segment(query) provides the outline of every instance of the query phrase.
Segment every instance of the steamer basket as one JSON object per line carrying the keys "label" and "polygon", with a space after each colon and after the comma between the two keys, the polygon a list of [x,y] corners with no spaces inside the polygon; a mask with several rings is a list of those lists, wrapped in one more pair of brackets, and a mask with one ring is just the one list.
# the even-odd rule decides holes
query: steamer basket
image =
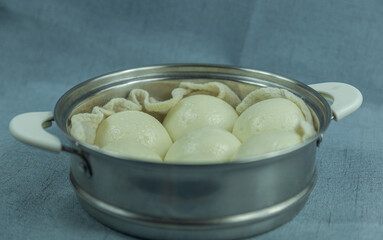
{"label": "steamer basket", "polygon": [[[162,65],[121,71],[101,76],[82,83],[72,88],[62,96],[55,106],[54,114],[50,112],[21,114],[12,120],[10,126],[11,134],[24,143],[55,152],[66,151],[72,153],[70,172],[70,180],[81,204],[86,211],[101,222],[119,231],[142,238],[153,239],[235,239],[249,237],[272,229],[288,221],[296,215],[304,205],[316,181],[315,153],[324,133],[332,119],[339,120],[356,110],[362,104],[362,96],[356,88],[344,83],[325,83],[308,86],[300,82],[277,75],[255,70],[216,65]],[[78,141],[69,135],[70,118],[73,114],[90,111],[96,105],[101,106],[114,97],[126,97],[131,89],[142,88],[148,91],[157,99],[168,99],[171,91],[182,81],[205,82],[217,81],[226,84],[242,98],[252,90],[261,87],[275,87],[287,89],[303,99],[313,112],[317,133],[314,137],[295,147],[251,159],[224,164],[184,165],[145,162],[132,159],[124,159],[104,154],[92,146]],[[48,133],[40,127],[48,124],[54,119],[58,126],[71,142],[71,146],[63,146],[58,138]],[[333,102],[331,107],[322,95]]]}

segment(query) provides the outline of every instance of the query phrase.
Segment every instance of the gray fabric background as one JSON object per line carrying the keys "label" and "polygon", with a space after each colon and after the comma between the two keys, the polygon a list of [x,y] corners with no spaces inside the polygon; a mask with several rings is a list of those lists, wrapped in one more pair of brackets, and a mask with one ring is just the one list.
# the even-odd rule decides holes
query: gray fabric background
{"label": "gray fabric background", "polygon": [[[9,120],[18,114],[30,111],[51,111],[60,96],[73,86],[87,79],[105,73],[122,69],[164,63],[212,63],[236,65],[278,73],[309,84],[331,81],[347,82],[360,89],[364,96],[364,103],[360,109],[340,122],[332,122],[318,151],[317,162],[319,176],[317,184],[304,209],[290,222],[277,229],[255,238],[261,239],[381,239],[383,235],[383,164],[382,157],[383,115],[382,111],[383,65],[383,0],[317,0],[201,1],[166,1],[88,0],[76,1],[0,0],[0,239],[134,239],[107,228],[93,219],[80,207],[68,180],[69,156],[63,152],[57,155],[24,145],[11,137],[8,128]],[[56,127],[49,130],[66,141]]]}

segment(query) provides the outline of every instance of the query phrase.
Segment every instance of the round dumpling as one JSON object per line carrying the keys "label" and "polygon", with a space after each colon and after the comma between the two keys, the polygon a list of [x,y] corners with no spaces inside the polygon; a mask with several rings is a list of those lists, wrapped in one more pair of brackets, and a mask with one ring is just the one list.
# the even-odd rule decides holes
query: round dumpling
{"label": "round dumpling", "polygon": [[302,142],[301,136],[295,132],[287,131],[280,131],[276,132],[265,132],[257,134],[244,141],[238,149],[236,153],[233,158],[233,160],[244,159],[258,156],[264,154],[284,149],[291,147],[298,144]]}
{"label": "round dumpling", "polygon": [[183,99],[168,112],[163,122],[164,126],[173,140],[173,142],[190,130],[204,126],[216,126],[231,132],[233,128],[234,123],[237,119],[238,115],[232,106],[219,98],[207,95],[193,95]]}
{"label": "round dumpling", "polygon": [[95,144],[102,148],[103,147],[111,143],[122,140],[132,140],[144,145],[155,151],[162,159],[173,142],[171,140],[166,130],[159,121],[150,115],[139,111],[123,111],[112,115],[102,121],[97,130]]}
{"label": "round dumpling", "polygon": [[135,159],[156,162],[162,162],[162,160],[160,156],[155,151],[144,145],[134,141],[130,140],[118,140],[120,141],[113,142],[108,144],[101,148],[102,150],[107,151],[120,156]]}
{"label": "round dumpling", "polygon": [[205,126],[200,128],[194,129],[181,137],[171,146],[165,157],[164,162],[171,163],[188,163],[192,164],[199,163],[221,163],[230,161],[240,144],[239,140],[229,132],[218,127]]}
{"label": "round dumpling", "polygon": [[289,100],[282,98],[274,98],[272,99],[264,100],[257,103],[246,109],[239,117],[235,123],[233,129],[233,134],[242,142],[254,135],[261,132],[274,131],[294,131],[299,122],[304,119],[303,113],[298,107],[298,106]]}

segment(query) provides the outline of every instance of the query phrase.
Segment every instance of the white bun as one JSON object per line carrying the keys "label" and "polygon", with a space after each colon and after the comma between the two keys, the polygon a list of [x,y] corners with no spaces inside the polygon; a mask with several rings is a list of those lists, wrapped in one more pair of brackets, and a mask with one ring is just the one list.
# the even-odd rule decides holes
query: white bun
{"label": "white bun", "polygon": [[229,132],[217,127],[207,126],[192,130],[178,139],[170,148],[165,157],[164,162],[171,163],[217,163],[228,162],[236,151],[240,144],[239,140]]}
{"label": "white bun", "polygon": [[264,100],[255,104],[248,108],[242,113],[234,124],[233,133],[239,140],[243,142],[250,137],[258,133],[272,131],[293,131],[301,120],[305,120],[301,110],[294,103],[289,100],[282,98],[275,98],[273,99]]}
{"label": "white bun", "polygon": [[238,115],[232,106],[219,98],[207,95],[193,95],[183,99],[168,112],[163,122],[164,126],[173,140],[174,141],[189,131],[193,129],[208,125],[211,126],[216,126],[231,132],[234,124],[238,117]]}
{"label": "white bun", "polygon": [[234,160],[243,159],[254,157],[264,154],[284,149],[294,146],[302,142],[301,136],[295,132],[285,131],[279,131],[277,132],[265,132],[257,134],[244,141],[238,149],[234,157],[233,158]]}
{"label": "white bun", "polygon": [[130,140],[121,140],[109,144],[100,149],[109,152],[114,155],[124,157],[130,158],[138,160],[142,160],[156,162],[162,162],[162,160],[160,156],[155,151],[144,145],[134,141]]}
{"label": "white bun", "polygon": [[102,121],[97,130],[95,144],[102,148],[103,147],[114,142],[122,140],[132,140],[144,145],[155,151],[162,159],[173,142],[171,140],[166,130],[158,120],[148,114],[138,111],[124,111],[112,115]]}

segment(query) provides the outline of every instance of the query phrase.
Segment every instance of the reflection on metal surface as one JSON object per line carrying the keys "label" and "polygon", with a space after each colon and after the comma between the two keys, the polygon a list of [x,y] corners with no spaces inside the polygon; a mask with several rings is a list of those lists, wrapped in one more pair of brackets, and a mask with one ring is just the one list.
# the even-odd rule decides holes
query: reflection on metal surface
{"label": "reflection on metal surface", "polygon": [[136,221],[142,223],[151,223],[163,225],[173,225],[178,227],[185,226],[185,227],[190,226],[200,227],[205,226],[211,226],[215,228],[220,227],[228,227],[227,225],[243,224],[246,222],[257,222],[277,215],[294,205],[295,203],[308,196],[315,185],[317,174],[315,173],[309,185],[296,195],[280,203],[274,205],[270,207],[255,211],[226,217],[206,219],[196,219],[192,220],[188,219],[173,219],[154,217],[140,214],[125,210],[109,204],[98,199],[90,195],[83,189],[79,187],[76,181],[71,174],[70,177],[71,182],[79,197],[88,204],[106,214],[118,217],[118,218],[131,221]]}

